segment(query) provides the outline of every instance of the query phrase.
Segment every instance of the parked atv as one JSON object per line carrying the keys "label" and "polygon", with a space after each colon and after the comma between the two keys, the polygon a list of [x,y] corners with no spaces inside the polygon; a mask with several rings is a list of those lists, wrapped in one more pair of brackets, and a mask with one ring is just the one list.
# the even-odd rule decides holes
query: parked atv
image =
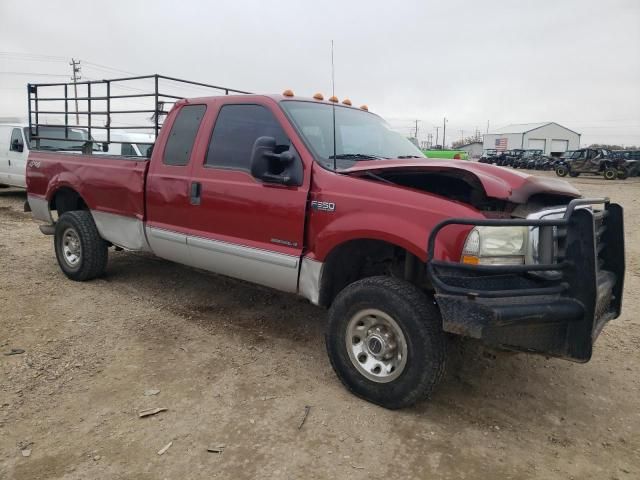
{"label": "parked atv", "polygon": [[535,161],[541,157],[543,152],[542,150],[534,149],[529,149],[527,150],[517,150],[518,156],[514,156],[511,166],[514,168],[529,169],[534,169]]}
{"label": "parked atv", "polygon": [[603,149],[586,148],[574,151],[571,157],[557,164],[555,170],[556,174],[561,177],[568,175],[575,178],[581,174],[603,175],[606,180],[614,180],[618,178],[624,179],[628,177],[629,173],[625,160],[612,158],[610,151]]}
{"label": "parked atv", "polygon": [[612,152],[612,156],[617,159],[623,161],[626,168],[630,177],[640,176],[640,150],[618,150]]}
{"label": "parked atv", "polygon": [[520,149],[509,150],[505,151],[503,156],[497,164],[501,166],[512,166],[519,161],[525,151],[526,150]]}
{"label": "parked atv", "polygon": [[495,163],[498,156],[498,151],[495,149],[486,149],[483,154],[479,160],[480,163],[484,163],[493,164]]}

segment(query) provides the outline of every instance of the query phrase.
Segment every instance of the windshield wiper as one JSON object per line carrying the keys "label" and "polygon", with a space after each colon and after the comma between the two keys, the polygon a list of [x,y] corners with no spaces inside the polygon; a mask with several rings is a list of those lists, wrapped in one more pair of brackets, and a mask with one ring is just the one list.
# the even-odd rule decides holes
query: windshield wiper
{"label": "windshield wiper", "polygon": [[420,156],[414,155],[402,155],[397,157],[399,159],[419,158],[425,158]]}
{"label": "windshield wiper", "polygon": [[331,159],[366,159],[370,160],[383,159],[389,159],[387,157],[376,155],[360,153],[347,153],[343,154],[332,155],[328,157]]}

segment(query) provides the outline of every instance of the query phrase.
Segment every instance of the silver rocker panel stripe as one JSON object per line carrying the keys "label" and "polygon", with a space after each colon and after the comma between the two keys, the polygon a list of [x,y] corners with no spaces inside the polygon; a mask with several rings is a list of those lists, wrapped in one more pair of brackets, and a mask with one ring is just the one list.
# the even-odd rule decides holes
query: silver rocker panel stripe
{"label": "silver rocker panel stripe", "polygon": [[52,224],[54,223],[49,207],[49,203],[45,198],[37,197],[32,195],[28,195],[28,202],[32,212],[32,215],[34,219]]}
{"label": "silver rocker panel stripe", "polygon": [[96,224],[98,230],[102,238],[116,245],[129,250],[138,251],[150,251],[144,231],[144,223],[137,218],[103,212],[95,210],[91,210],[92,215]]}
{"label": "silver rocker panel stripe", "polygon": [[146,231],[151,249],[157,256],[183,264],[231,277],[259,284],[287,292],[297,292],[299,257],[226,242],[190,236],[162,229],[147,227]]}
{"label": "silver rocker panel stripe", "polygon": [[298,288],[299,294],[303,297],[307,298],[313,304],[318,305],[319,303],[320,285],[322,274],[323,263],[303,256],[301,263]]}

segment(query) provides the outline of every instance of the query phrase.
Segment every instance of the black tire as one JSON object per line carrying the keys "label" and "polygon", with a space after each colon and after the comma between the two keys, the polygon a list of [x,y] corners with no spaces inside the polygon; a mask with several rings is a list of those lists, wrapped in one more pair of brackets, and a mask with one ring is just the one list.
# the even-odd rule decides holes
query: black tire
{"label": "black tire", "polygon": [[562,165],[561,165],[557,167],[556,167],[555,171],[556,175],[560,176],[561,177],[565,177],[569,172],[568,168],[566,166]]}
{"label": "black tire", "polygon": [[579,176],[581,174],[578,172],[570,171],[569,174],[570,177],[575,178]]}
{"label": "black tire", "polygon": [[69,279],[76,281],[87,281],[102,275],[105,271],[108,259],[108,245],[100,236],[92,217],[89,211],[72,211],[62,214],[56,223],[54,241],[56,257],[62,270]]}
{"label": "black tire", "polygon": [[618,174],[617,170],[614,168],[606,168],[604,171],[604,178],[607,180],[614,180],[617,178]]}
{"label": "black tire", "polygon": [[629,171],[626,167],[622,167],[618,169],[617,174],[617,178],[622,179],[622,180],[627,179],[630,175],[629,176]]}
{"label": "black tire", "polygon": [[[429,397],[432,392],[444,375],[446,352],[446,336],[442,329],[442,321],[438,310],[432,300],[410,283],[390,277],[370,277],[353,283],[340,292],[329,309],[329,319],[325,338],[328,355],[334,370],[347,389],[361,398],[389,409],[397,409],[407,407]],[[367,309],[375,309],[391,317],[401,329],[406,343],[406,363],[397,377],[384,383],[372,380],[359,371],[350,357],[347,344],[348,328],[351,320]]]}

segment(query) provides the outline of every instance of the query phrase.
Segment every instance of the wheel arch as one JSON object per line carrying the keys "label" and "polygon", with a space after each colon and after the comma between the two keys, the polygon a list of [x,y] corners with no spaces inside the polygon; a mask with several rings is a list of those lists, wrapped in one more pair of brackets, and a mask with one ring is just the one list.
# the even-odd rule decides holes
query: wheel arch
{"label": "wheel arch", "polygon": [[329,307],[337,295],[346,287],[352,283],[364,278],[382,275],[395,276],[402,278],[406,276],[406,262],[422,263],[420,259],[412,252],[399,243],[372,237],[361,237],[347,240],[334,246],[325,257],[319,284],[318,305]]}
{"label": "wheel arch", "polygon": [[57,210],[58,218],[65,212],[77,210],[89,210],[88,204],[79,192],[76,191],[73,187],[65,185],[61,185],[51,192],[49,199],[49,210]]}

